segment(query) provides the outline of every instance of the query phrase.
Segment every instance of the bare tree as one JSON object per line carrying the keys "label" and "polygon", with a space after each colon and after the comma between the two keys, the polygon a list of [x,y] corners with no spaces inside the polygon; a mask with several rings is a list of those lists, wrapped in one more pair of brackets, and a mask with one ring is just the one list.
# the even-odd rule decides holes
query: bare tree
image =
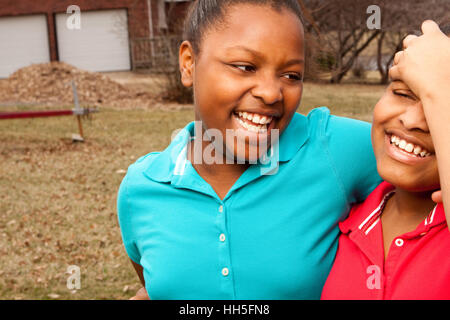
{"label": "bare tree", "polygon": [[449,20],[450,14],[450,1],[446,0],[401,0],[397,1],[377,0],[377,5],[381,8],[382,16],[382,29],[380,35],[377,40],[377,67],[380,74],[380,83],[385,85],[388,81],[388,70],[393,61],[396,52],[402,49],[402,43],[405,36],[410,33],[418,33],[421,22],[427,19],[432,19],[439,23]]}
{"label": "bare tree", "polygon": [[304,6],[309,9],[309,13],[320,31],[320,41],[322,49],[321,56],[326,58],[331,74],[330,82],[335,83],[339,83],[352,67],[357,58],[369,45],[380,34],[380,30],[369,30],[366,25],[366,21],[368,17],[366,11],[368,6],[373,4],[373,0],[336,0],[332,1],[328,0],[304,0]]}

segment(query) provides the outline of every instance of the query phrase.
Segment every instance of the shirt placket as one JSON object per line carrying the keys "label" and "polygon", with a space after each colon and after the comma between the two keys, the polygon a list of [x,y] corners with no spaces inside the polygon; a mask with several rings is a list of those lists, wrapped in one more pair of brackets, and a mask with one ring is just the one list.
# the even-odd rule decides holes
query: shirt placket
{"label": "shirt placket", "polygon": [[[362,231],[353,232],[350,234],[350,238],[359,248],[365,255],[369,261],[365,271],[366,273],[366,280],[369,280],[368,276],[373,276],[379,278],[377,279],[380,283],[380,286],[370,286],[366,281],[366,285],[369,293],[370,299],[380,299],[384,296],[386,279],[383,270],[383,258],[381,234],[381,228],[378,222],[374,229],[370,233],[366,234]],[[379,271],[374,274],[374,270]]]}
{"label": "shirt placket", "polygon": [[392,284],[398,262],[405,248],[407,240],[400,236],[395,238],[390,246],[388,255],[386,259],[384,267],[385,281],[385,288],[384,292],[383,299],[389,299],[392,295]]}
{"label": "shirt placket", "polygon": [[215,213],[217,215],[216,222],[218,232],[216,241],[217,241],[218,252],[219,260],[219,270],[217,271],[220,275],[221,281],[220,279],[221,289],[228,298],[229,299],[235,299],[234,276],[231,260],[230,243],[229,238],[230,240],[229,234],[227,230],[227,222],[228,210],[224,201],[219,201],[217,205],[217,209]]}

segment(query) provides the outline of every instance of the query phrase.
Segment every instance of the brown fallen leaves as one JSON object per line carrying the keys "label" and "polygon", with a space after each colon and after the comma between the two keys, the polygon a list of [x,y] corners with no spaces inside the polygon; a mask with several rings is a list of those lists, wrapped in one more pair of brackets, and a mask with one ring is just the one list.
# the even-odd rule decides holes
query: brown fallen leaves
{"label": "brown fallen leaves", "polygon": [[56,105],[73,104],[73,92],[71,84],[72,80],[75,82],[80,103],[83,105],[96,106],[100,106],[104,105],[124,108],[145,107],[154,104],[155,98],[147,91],[125,86],[111,79],[104,74],[82,70],[76,68],[68,64],[61,62],[49,62],[51,63],[35,64],[22,68],[13,73],[9,78],[0,82],[0,103],[17,104],[39,104]]}

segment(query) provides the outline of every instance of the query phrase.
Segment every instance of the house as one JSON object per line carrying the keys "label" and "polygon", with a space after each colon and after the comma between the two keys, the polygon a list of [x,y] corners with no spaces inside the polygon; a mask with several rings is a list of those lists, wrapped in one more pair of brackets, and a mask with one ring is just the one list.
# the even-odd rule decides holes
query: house
{"label": "house", "polygon": [[[132,42],[136,39],[151,39],[158,36],[165,30],[170,30],[175,21],[181,20],[190,1],[171,0],[79,0],[75,1],[71,0],[1,0],[0,11],[0,78],[5,78],[19,68],[35,63],[43,63],[51,61],[63,61],[79,68],[91,71],[116,71],[133,69]],[[167,17],[168,11],[172,12],[172,21]]]}

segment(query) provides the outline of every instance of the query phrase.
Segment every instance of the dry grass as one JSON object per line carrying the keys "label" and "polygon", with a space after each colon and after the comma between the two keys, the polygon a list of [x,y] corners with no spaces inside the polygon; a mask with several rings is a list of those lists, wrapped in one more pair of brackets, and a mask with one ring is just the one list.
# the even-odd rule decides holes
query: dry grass
{"label": "dry grass", "polygon": [[[84,122],[86,142],[73,144],[70,139],[71,133],[78,131],[74,117],[41,118],[18,120],[0,120],[0,257],[0,299],[128,299],[140,286],[123,248],[116,216],[116,197],[118,188],[127,167],[140,156],[152,151],[161,150],[168,145],[172,131],[193,120],[192,108],[182,108],[178,110],[120,110],[103,108],[99,114],[94,114],[92,120]],[[314,106],[327,105],[336,114],[370,120],[371,109],[383,91],[380,86],[330,85],[306,84],[300,112],[305,113]],[[67,289],[66,283],[69,274],[65,273],[69,265],[78,265],[81,271],[81,289],[74,291]],[[19,106],[8,109],[26,109]]]}
{"label": "dry grass", "polygon": [[324,84],[319,84],[305,83],[304,92],[299,112],[306,113],[314,107],[326,106],[330,109],[332,114],[354,118],[370,122],[372,121],[372,116],[373,108],[384,92],[385,86],[375,85],[341,84],[342,85]]}

